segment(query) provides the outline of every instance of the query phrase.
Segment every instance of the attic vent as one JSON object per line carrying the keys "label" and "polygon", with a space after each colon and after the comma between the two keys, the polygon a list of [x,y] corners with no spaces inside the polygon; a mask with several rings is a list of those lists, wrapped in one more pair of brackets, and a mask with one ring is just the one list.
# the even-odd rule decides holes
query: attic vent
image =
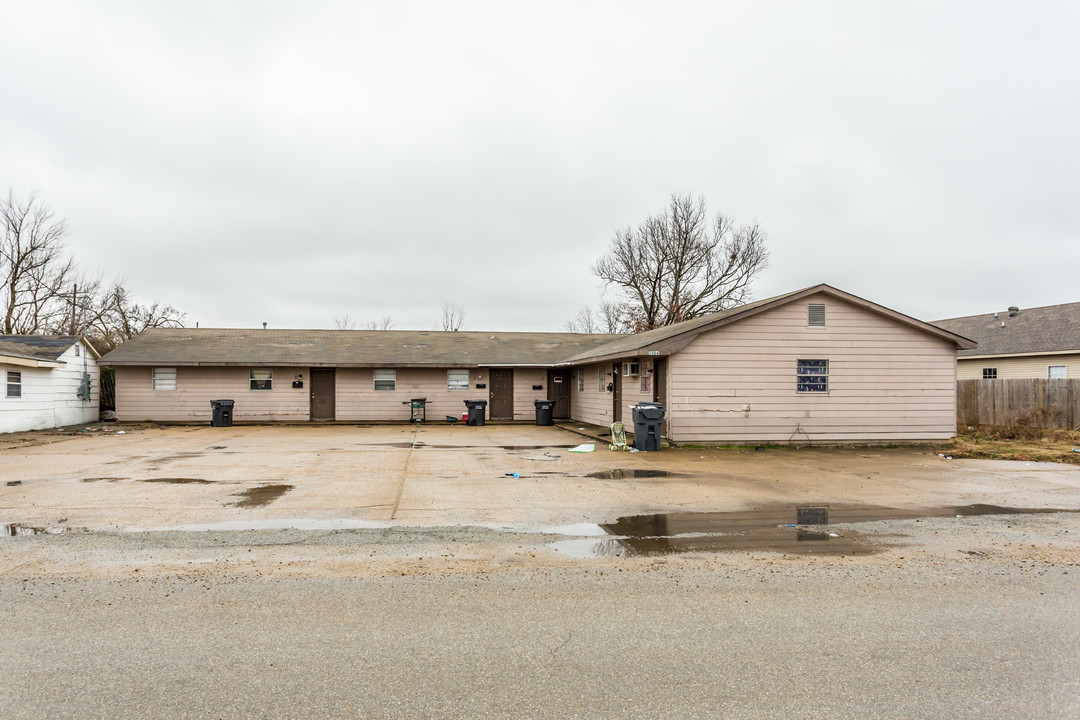
{"label": "attic vent", "polygon": [[808,326],[813,327],[825,327],[825,304],[810,304],[808,307]]}

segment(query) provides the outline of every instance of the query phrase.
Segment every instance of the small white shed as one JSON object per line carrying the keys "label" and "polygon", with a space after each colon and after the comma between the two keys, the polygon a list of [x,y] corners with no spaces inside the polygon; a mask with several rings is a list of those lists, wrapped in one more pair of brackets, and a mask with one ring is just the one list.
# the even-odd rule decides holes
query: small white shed
{"label": "small white shed", "polygon": [[98,354],[88,342],[76,336],[42,336],[0,335],[0,433],[59,427],[97,421],[99,417],[99,385]]}

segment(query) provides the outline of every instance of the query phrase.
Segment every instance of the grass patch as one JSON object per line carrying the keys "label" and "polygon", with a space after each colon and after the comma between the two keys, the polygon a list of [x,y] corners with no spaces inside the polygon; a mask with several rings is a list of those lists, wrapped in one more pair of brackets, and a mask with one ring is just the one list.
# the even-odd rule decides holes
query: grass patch
{"label": "grass patch", "polygon": [[1073,448],[1080,448],[1080,431],[1073,431],[1033,428],[1029,427],[966,426],[959,428],[961,434],[949,443],[936,446],[936,451],[950,453],[956,458],[974,458],[1067,463],[1080,465],[1080,452],[1073,452]]}

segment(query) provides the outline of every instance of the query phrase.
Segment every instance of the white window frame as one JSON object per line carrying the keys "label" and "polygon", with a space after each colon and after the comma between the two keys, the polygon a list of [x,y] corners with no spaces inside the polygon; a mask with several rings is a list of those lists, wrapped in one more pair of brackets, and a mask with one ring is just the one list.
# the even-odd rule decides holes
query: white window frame
{"label": "white window frame", "polygon": [[[5,379],[6,382],[5,397],[16,399],[22,398],[22,372],[8,370]],[[18,377],[13,381],[12,377],[14,375]]]}
{"label": "white window frame", "polygon": [[607,392],[607,375],[606,371],[605,366],[602,365],[598,367],[598,392]]}
{"label": "white window frame", "polygon": [[447,387],[448,391],[466,391],[470,389],[471,378],[469,369],[447,369]]}
{"label": "white window frame", "polygon": [[[272,391],[273,387],[273,372],[272,368],[253,368],[249,370],[249,390],[254,391]],[[266,374],[266,378],[257,378],[255,373]],[[265,386],[256,387],[256,383],[266,383]]]}
{"label": "white window frame", "polygon": [[[373,372],[373,391],[396,391],[396,369],[375,369]],[[382,385],[380,388],[380,382]]]}
{"label": "white window frame", "polygon": [[176,390],[177,384],[177,371],[175,367],[154,367],[152,373],[152,386],[154,391],[172,391]]}
{"label": "white window frame", "polygon": [[[1048,378],[1053,379],[1067,379],[1068,375],[1068,365],[1050,365],[1048,368]],[[1055,375],[1054,371],[1060,368],[1060,374]]]}
{"label": "white window frame", "polygon": [[[812,303],[807,305],[807,327],[826,327],[826,305],[823,303]],[[820,308],[821,317],[820,318],[820,323],[813,322],[814,318],[814,308]]]}
{"label": "white window frame", "polygon": [[998,375],[997,367],[983,367],[982,370],[982,379],[987,380],[997,379]]}
{"label": "white window frame", "polygon": [[796,390],[798,394],[827,394],[829,390],[829,384],[830,364],[828,358],[798,358],[796,362]]}
{"label": "white window frame", "polygon": [[577,389],[579,392],[584,391],[585,381],[585,374],[584,367],[579,367],[576,374],[577,376]]}

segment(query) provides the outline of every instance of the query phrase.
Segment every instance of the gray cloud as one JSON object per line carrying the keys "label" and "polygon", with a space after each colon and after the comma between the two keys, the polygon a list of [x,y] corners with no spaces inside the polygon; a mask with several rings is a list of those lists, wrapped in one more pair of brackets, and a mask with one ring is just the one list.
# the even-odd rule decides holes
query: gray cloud
{"label": "gray cloud", "polygon": [[598,300],[597,282],[588,270],[618,227],[637,223],[675,192],[702,193],[714,209],[764,224],[770,235],[774,263],[756,285],[759,297],[823,281],[926,319],[1021,305],[1076,301],[1080,221],[1074,196],[1080,183],[1078,11],[1073,3],[911,3],[886,7],[863,3],[676,4],[582,3],[183,4],[9,2],[0,29],[0,184],[39,192],[72,225],[71,250],[84,263],[127,279],[139,295],[177,304],[204,326],[328,327],[342,312],[364,321],[392,314],[401,328],[434,328],[443,298],[465,304],[471,329],[556,329],[581,306]]}

